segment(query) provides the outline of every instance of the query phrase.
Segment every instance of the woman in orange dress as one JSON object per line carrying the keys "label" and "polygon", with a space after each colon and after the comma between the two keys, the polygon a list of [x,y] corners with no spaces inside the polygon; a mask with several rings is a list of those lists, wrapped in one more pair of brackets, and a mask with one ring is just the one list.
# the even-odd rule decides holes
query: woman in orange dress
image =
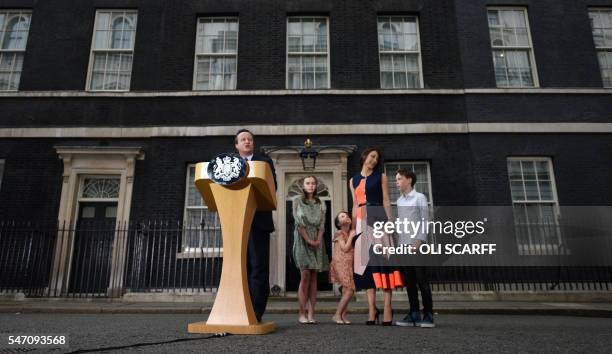
{"label": "woman in orange dress", "polygon": [[366,289],[369,310],[366,324],[372,325],[378,322],[379,311],[376,305],[376,289],[382,289],[384,296],[383,325],[392,325],[392,289],[404,287],[403,282],[399,269],[387,266],[384,257],[373,253],[372,246],[377,243],[391,244],[390,237],[386,235],[379,239],[373,237],[373,222],[391,220],[391,206],[389,198],[388,178],[382,171],[382,156],[380,150],[375,148],[368,148],[361,154],[361,171],[350,179],[349,185],[352,193],[353,205],[353,224],[357,234],[362,234],[355,243],[354,258],[354,279],[357,290]]}

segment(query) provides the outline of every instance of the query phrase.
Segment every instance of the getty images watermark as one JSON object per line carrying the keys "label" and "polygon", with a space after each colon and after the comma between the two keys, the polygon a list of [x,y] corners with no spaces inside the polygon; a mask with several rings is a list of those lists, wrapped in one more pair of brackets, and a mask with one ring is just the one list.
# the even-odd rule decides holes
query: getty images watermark
{"label": "getty images watermark", "polygon": [[[435,221],[422,219],[418,221],[397,218],[395,222],[391,221],[377,221],[373,223],[373,236],[379,239],[386,235],[397,234],[400,239],[416,239],[418,235],[451,235],[458,239],[462,239],[466,236],[479,235],[483,235],[486,231],[485,226],[487,222],[487,218],[475,221]],[[495,253],[497,244],[493,243],[455,243],[437,244],[423,243],[419,245],[418,249],[413,246],[412,242],[407,242],[396,246],[385,246],[381,244],[375,244],[373,247],[373,252],[380,255],[390,254],[388,255],[438,254],[457,255],[468,254],[472,255],[477,254],[491,254]]]}
{"label": "getty images watermark", "polygon": [[[612,266],[612,210],[612,206],[550,206],[534,205],[492,206],[468,206],[455,205],[434,207],[418,210],[412,207],[398,206],[390,210],[380,206],[368,207],[362,220],[367,226],[365,237],[361,242],[361,251],[355,254],[356,262],[367,265],[370,260],[369,252],[387,259],[382,263],[397,266],[501,266],[533,267],[538,266]],[[362,225],[361,230],[366,230],[366,225]]]}

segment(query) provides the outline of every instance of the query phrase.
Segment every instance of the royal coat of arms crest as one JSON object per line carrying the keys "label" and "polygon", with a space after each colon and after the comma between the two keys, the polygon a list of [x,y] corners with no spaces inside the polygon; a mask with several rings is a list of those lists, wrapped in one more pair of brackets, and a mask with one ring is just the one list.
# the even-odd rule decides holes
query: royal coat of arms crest
{"label": "royal coat of arms crest", "polygon": [[217,156],[210,161],[208,168],[208,173],[211,179],[216,183],[223,185],[230,185],[235,183],[242,179],[246,175],[247,167],[248,166],[246,160],[234,153],[225,153]]}

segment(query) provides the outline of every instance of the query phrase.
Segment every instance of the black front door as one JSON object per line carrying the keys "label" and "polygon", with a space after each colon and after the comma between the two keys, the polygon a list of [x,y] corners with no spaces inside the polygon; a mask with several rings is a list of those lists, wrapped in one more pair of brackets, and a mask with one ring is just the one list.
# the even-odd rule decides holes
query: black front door
{"label": "black front door", "polygon": [[106,293],[109,284],[112,253],[112,244],[114,239],[117,202],[85,202],[80,204],[78,218],[74,235],[74,243],[71,266],[69,292],[74,294],[79,293],[93,293],[97,294]]}
{"label": "black front door", "polygon": [[[296,266],[292,256],[292,250],[294,238],[294,221],[292,213],[293,207],[291,201],[287,201],[286,204],[286,255],[286,291],[297,291],[300,280],[300,271]],[[331,201],[327,200],[326,202],[326,219],[324,236],[326,251],[328,258],[331,254],[331,235],[333,235],[333,231],[331,223]],[[328,272],[321,272],[318,276],[318,289],[328,291],[333,289],[332,284],[329,283]]]}

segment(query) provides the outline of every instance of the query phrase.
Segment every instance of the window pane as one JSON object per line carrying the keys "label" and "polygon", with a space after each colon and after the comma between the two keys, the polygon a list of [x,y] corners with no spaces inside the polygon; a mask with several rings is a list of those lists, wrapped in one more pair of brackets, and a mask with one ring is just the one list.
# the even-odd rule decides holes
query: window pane
{"label": "window pane", "polygon": [[226,32],[226,36],[225,39],[226,39],[224,52],[227,53],[235,53],[237,52],[238,42],[238,33],[234,31],[230,31],[232,32]]}
{"label": "window pane", "polygon": [[601,70],[602,80],[605,87],[612,87],[612,78],[611,74],[612,68],[612,51],[598,51],[598,58]]}
{"label": "window pane", "polygon": [[521,46],[528,47],[529,45],[529,40],[527,28],[520,28],[515,31],[516,38],[514,41],[516,46]]}
{"label": "window pane", "polygon": [[96,30],[99,31],[107,31],[111,28],[110,23],[111,13],[109,12],[98,12],[96,16]]}
{"label": "window pane", "polygon": [[524,182],[525,186],[526,199],[529,200],[539,200],[539,195],[537,185],[538,184],[534,181],[526,181]]}
{"label": "window pane", "polygon": [[410,71],[407,75],[407,88],[417,88],[421,87],[420,82],[420,78],[417,73],[411,72]]}
{"label": "window pane", "polygon": [[418,63],[418,57],[415,53],[415,55],[405,55],[406,65],[407,71],[414,72],[419,72]]}
{"label": "window pane", "polygon": [[291,36],[288,39],[288,48],[289,52],[301,52],[301,37]]}
{"label": "window pane", "polygon": [[118,88],[118,74],[115,72],[107,72],[105,75],[105,79],[103,87],[103,90],[117,90]]}
{"label": "window pane", "polygon": [[381,54],[380,59],[380,61],[381,71],[392,71],[392,61],[391,57],[393,56],[386,54]]}
{"label": "window pane", "polygon": [[114,72],[118,71],[120,67],[121,55],[122,54],[115,53],[111,53],[113,54],[108,54],[107,59],[106,70],[110,70],[110,71]]}
{"label": "window pane", "polygon": [[499,13],[498,11],[494,10],[489,10],[488,13],[488,18],[489,26],[491,27],[496,26],[500,26]]}
{"label": "window pane", "polygon": [[540,195],[541,199],[544,200],[553,200],[552,186],[550,182],[546,181],[541,181],[537,183],[539,183]]}
{"label": "window pane", "polygon": [[327,86],[327,73],[316,73],[315,76],[315,88],[319,89],[328,87]]}
{"label": "window pane", "polygon": [[315,21],[315,34],[321,37],[327,37],[327,20],[325,19],[320,18],[316,20]]}
{"label": "window pane", "polygon": [[302,71],[305,72],[314,72],[314,57],[308,56],[304,56],[302,59],[302,66],[303,64]]}
{"label": "window pane", "polygon": [[108,49],[109,47],[110,38],[111,32],[106,30],[100,30],[95,32],[94,39],[94,49]]}
{"label": "window pane", "polygon": [[307,73],[303,72],[302,75],[302,88],[305,89],[310,89],[314,88],[314,73]]}
{"label": "window pane", "polygon": [[288,79],[289,80],[288,85],[290,89],[300,89],[301,87],[301,73],[297,72],[291,73],[290,71]]}
{"label": "window pane", "polygon": [[394,72],[405,72],[406,70],[406,59],[404,55],[394,55],[392,59],[393,61],[393,66],[392,68]]}
{"label": "window pane", "polygon": [[318,56],[315,60],[315,71],[320,72],[327,72],[327,58],[325,57]]}
{"label": "window pane", "polygon": [[301,51],[304,52],[314,52],[315,50],[315,36],[313,35],[306,35],[302,37],[302,46]]}
{"label": "window pane", "polygon": [[381,72],[381,87],[387,89],[393,89],[393,73],[391,72]]}
{"label": "window pane", "polygon": [[132,55],[128,54],[123,54],[121,57],[121,61],[120,70],[128,73],[128,75],[131,71],[132,67]]}
{"label": "window pane", "polygon": [[306,19],[302,19],[302,34],[306,36],[311,36],[315,35],[315,24],[314,19],[310,18],[304,18]]}
{"label": "window pane", "polygon": [[302,34],[301,29],[301,23],[300,19],[296,18],[289,18],[288,21],[288,33],[290,36],[293,35],[300,35]]}
{"label": "window pane", "polygon": [[117,89],[122,90],[129,90],[130,78],[130,74],[128,73],[123,73],[123,72],[119,74],[119,79]]}
{"label": "window pane", "polygon": [[522,181],[511,181],[511,189],[512,199],[515,200],[524,200],[525,196],[524,189]]}
{"label": "window pane", "polygon": [[519,161],[509,160],[508,162],[508,166],[509,178],[512,180],[518,180],[522,179],[521,169]]}
{"label": "window pane", "polygon": [[502,30],[499,28],[491,28],[490,31],[491,46],[503,46],[504,44],[503,38],[502,35]]}
{"label": "window pane", "polygon": [[109,199],[118,198],[119,196],[120,180],[117,178],[99,178],[95,177],[89,178],[89,177],[84,179],[81,195],[81,197],[86,198],[100,198]]}
{"label": "window pane", "polygon": [[535,169],[535,165],[533,161],[522,161],[521,164],[522,165],[523,177],[526,180],[535,180],[536,178]]}
{"label": "window pane", "polygon": [[103,89],[104,73],[93,73],[92,75],[91,84],[91,88],[94,90],[99,90]]}
{"label": "window pane", "polygon": [[405,34],[417,34],[416,18],[412,17],[413,18],[404,17],[402,20],[401,32]]}
{"label": "window pane", "polygon": [[406,88],[407,86],[406,77],[406,73],[404,72],[395,72],[394,75],[394,88]]}
{"label": "window pane", "polygon": [[536,162],[536,166],[537,176],[538,180],[550,180],[549,167],[549,165],[547,161],[538,161]]}
{"label": "window pane", "polygon": [[10,71],[13,65],[14,55],[14,53],[8,53],[0,52],[0,72],[6,72]]}

